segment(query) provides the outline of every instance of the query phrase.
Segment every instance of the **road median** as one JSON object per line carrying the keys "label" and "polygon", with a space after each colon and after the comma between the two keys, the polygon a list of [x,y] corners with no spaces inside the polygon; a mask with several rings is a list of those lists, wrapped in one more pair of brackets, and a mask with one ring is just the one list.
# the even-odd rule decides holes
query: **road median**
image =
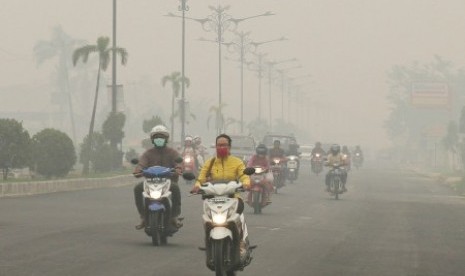
{"label": "road median", "polygon": [[134,184],[137,180],[131,175],[124,175],[122,176],[118,176],[102,178],[87,178],[65,179],[61,180],[39,181],[22,182],[0,183],[0,197],[8,197],[23,196],[58,192],[79,190],[111,187],[115,187]]}

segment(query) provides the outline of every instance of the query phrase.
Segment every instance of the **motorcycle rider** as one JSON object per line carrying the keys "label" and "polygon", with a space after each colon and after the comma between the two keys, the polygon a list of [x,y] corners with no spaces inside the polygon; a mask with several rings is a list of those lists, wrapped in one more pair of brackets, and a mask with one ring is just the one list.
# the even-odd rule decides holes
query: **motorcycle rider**
{"label": "motorcycle rider", "polygon": [[[216,157],[213,157],[206,161],[200,172],[196,182],[192,188],[191,193],[195,194],[199,192],[201,185],[206,182],[218,180],[239,180],[242,184],[244,189],[248,190],[250,187],[250,180],[249,176],[243,173],[245,166],[242,160],[230,154],[232,140],[227,134],[222,134],[216,137]],[[245,238],[247,235],[241,231],[241,239],[240,246],[241,256],[245,256],[247,250],[248,242]],[[238,199],[239,203],[237,211],[238,214],[243,214],[244,207],[244,203],[238,192],[235,196]],[[247,227],[244,227],[246,232]]]}
{"label": "motorcycle rider", "polygon": [[321,142],[316,142],[314,147],[311,152],[311,157],[313,158],[316,154],[320,154],[321,156],[325,156],[326,154],[326,153],[322,147],[322,146]]}
{"label": "motorcycle rider", "polygon": [[[247,167],[252,167],[259,166],[263,168],[268,172],[270,168],[269,164],[270,164],[269,160],[267,156],[268,151],[267,147],[263,144],[261,144],[257,146],[256,150],[256,154],[252,156],[249,160],[247,164]],[[266,199],[268,204],[271,203],[271,195],[274,189],[273,185],[267,178],[265,186],[264,184],[264,186],[266,191]]]}
{"label": "motorcycle rider", "polygon": [[194,136],[193,141],[193,146],[196,152],[197,156],[198,167],[200,168],[203,166],[205,159],[207,155],[207,151],[206,147],[202,145],[202,140],[200,136]]}
{"label": "motorcycle rider", "polygon": [[[142,177],[142,170],[152,166],[162,166],[170,168],[176,168],[177,174],[174,174],[171,178],[171,183],[170,190],[172,193],[172,206],[171,215],[173,227],[181,227],[180,219],[177,219],[181,212],[181,195],[178,183],[179,174],[182,172],[181,164],[177,164],[175,160],[180,158],[179,152],[167,146],[169,135],[168,129],[163,125],[158,125],[153,127],[150,133],[150,138],[154,147],[145,151],[140,158],[137,165],[134,170],[133,175],[136,177]],[[134,188],[135,203],[141,219],[140,225],[135,226],[137,230],[143,229],[146,225],[143,192],[143,182],[139,182]]]}
{"label": "motorcycle rider", "polygon": [[[347,161],[346,159],[341,152],[341,146],[337,144],[333,144],[330,149],[329,154],[327,157],[326,165],[328,166],[332,166],[334,164],[339,164],[343,166],[347,166]],[[345,186],[347,179],[347,172],[346,170],[342,170],[342,174],[341,178],[343,185],[343,191],[346,192],[347,190]],[[328,192],[330,191],[329,187],[330,183],[330,170],[326,175],[325,181],[326,187],[326,191]]]}
{"label": "motorcycle rider", "polygon": [[280,146],[281,144],[280,140],[275,140],[273,143],[273,147],[269,152],[269,158],[271,159],[275,158],[279,158],[284,159],[285,157],[285,152]]}
{"label": "motorcycle rider", "polygon": [[[285,152],[281,147],[280,149],[280,144],[281,144],[280,140],[275,140],[273,143],[273,147],[269,152],[269,158],[271,162],[274,158],[278,158],[282,160],[283,163],[285,159],[286,160]],[[287,169],[286,171],[285,167],[282,171],[282,173],[279,180],[280,185],[284,186],[285,184],[285,179],[287,178],[286,173]]]}
{"label": "motorcycle rider", "polygon": [[349,170],[351,169],[351,153],[346,145],[343,145],[342,148],[341,152],[345,157],[348,171]]}

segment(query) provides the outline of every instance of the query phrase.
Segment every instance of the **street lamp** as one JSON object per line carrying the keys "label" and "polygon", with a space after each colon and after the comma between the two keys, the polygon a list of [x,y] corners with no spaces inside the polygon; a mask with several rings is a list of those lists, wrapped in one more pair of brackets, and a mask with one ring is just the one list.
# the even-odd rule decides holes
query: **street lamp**
{"label": "street lamp", "polygon": [[290,70],[297,69],[302,67],[301,65],[297,65],[297,66],[281,69],[278,69],[277,72],[279,73],[281,80],[281,117],[284,122],[284,93],[285,73],[289,72]]}
{"label": "street lamp", "polygon": [[[209,6],[209,9],[214,12],[205,18],[201,19],[187,17],[183,17],[187,19],[193,20],[201,24],[203,29],[208,32],[212,31],[217,34],[216,41],[218,44],[218,79],[219,107],[221,107],[222,101],[222,49],[221,45],[223,44],[223,33],[230,29],[232,25],[235,30],[239,23],[246,20],[257,17],[275,15],[271,12],[267,12],[258,15],[241,18],[234,18],[225,11],[229,9],[229,6],[224,6],[218,5],[217,7]],[[175,17],[180,17],[170,13],[166,16]],[[222,125],[218,131],[218,133],[221,132]]]}
{"label": "street lamp", "polygon": [[[185,104],[186,100],[185,89],[185,18],[186,20],[185,13],[187,11],[189,11],[189,7],[187,4],[188,0],[179,0],[180,4],[177,10],[182,12],[182,38],[181,53],[182,51],[181,58],[181,115],[181,140],[179,141],[184,141],[185,137],[185,125],[186,119]],[[180,17],[170,13],[165,16],[176,17]]]}
{"label": "street lamp", "polygon": [[289,62],[297,61],[296,57],[291,59],[284,60],[278,61],[271,61],[267,62],[268,67],[268,71],[269,97],[269,124],[271,131],[272,129],[272,95],[271,91],[272,75],[272,68],[277,65]]}
{"label": "street lamp", "polygon": [[232,41],[228,43],[224,43],[229,47],[227,48],[239,53],[240,57],[241,87],[241,133],[243,133],[243,106],[244,100],[243,102],[244,89],[243,72],[245,59],[245,55],[249,52],[255,52],[260,45],[276,41],[286,40],[285,36],[277,39],[265,41],[257,42],[252,41],[249,37],[250,32],[245,32],[241,31],[236,33],[238,39]]}

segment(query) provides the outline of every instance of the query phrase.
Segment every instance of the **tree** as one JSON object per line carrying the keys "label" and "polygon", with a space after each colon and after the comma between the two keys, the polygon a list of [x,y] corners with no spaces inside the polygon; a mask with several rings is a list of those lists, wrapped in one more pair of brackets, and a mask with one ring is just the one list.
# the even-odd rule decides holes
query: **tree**
{"label": "tree", "polygon": [[173,72],[169,75],[164,76],[161,80],[163,88],[169,82],[171,82],[172,90],[171,112],[171,118],[170,116],[171,124],[171,138],[174,142],[174,118],[175,100],[179,95],[179,94],[181,87],[182,82],[184,82],[187,88],[188,87],[190,86],[190,82],[189,78],[185,77],[183,79],[180,72]]}
{"label": "tree", "polygon": [[215,127],[217,131],[217,135],[224,131],[223,130],[225,122],[225,117],[223,111],[227,104],[223,103],[220,104],[222,105],[216,106],[211,106],[209,110],[210,115],[209,116],[207,120],[207,128],[210,128],[210,121],[213,117],[215,121]]}
{"label": "tree", "polygon": [[[435,56],[432,62],[422,64],[418,62],[414,62],[408,65],[395,65],[388,73],[388,83],[390,88],[388,99],[392,106],[390,115],[384,126],[391,140],[398,149],[406,156],[414,156],[412,150],[416,150],[416,147],[422,147],[425,140],[425,130],[435,126],[447,126],[450,116],[450,111],[445,108],[441,109],[430,109],[413,106],[411,102],[412,83],[418,83],[439,82],[447,85],[450,91],[454,91],[457,97],[464,94],[464,84],[465,76],[464,71],[460,69],[456,69],[452,63],[443,59],[439,56]],[[452,101],[450,109],[455,110],[457,107],[457,101]]]}
{"label": "tree", "polygon": [[36,134],[32,137],[34,168],[38,173],[48,178],[54,177],[62,177],[67,175],[71,170],[75,164],[77,159],[74,146],[72,141],[68,135],[58,130],[48,128],[50,129],[45,129]]}
{"label": "tree", "polygon": [[267,132],[269,132],[270,127],[269,126],[267,120],[257,118],[257,119],[247,124],[247,128],[249,129],[249,133],[253,136],[258,140],[261,141]]}
{"label": "tree", "polygon": [[82,144],[81,143],[80,161],[82,164],[91,163],[94,172],[106,172],[116,168],[115,160],[122,159],[122,153],[119,151],[111,147],[102,134],[98,132],[94,132],[93,137],[92,150],[89,146],[90,144],[88,140],[90,138],[87,136],[85,137]]}
{"label": "tree", "polygon": [[111,144],[112,148],[116,148],[116,145],[121,142],[124,137],[125,134],[123,130],[126,118],[124,114],[120,112],[111,112],[102,126],[102,133],[106,139],[110,141],[110,146]]}
{"label": "tree", "polygon": [[443,137],[442,142],[444,146],[448,153],[450,153],[451,157],[451,162],[452,168],[456,168],[456,159],[459,143],[458,127],[456,122],[452,121],[450,121],[448,125],[446,137]]}
{"label": "tree", "polygon": [[30,137],[28,132],[23,128],[22,123],[12,119],[0,119],[0,167],[2,170],[3,176],[3,180],[7,180],[9,170],[12,168],[22,168],[29,165],[30,149]]}
{"label": "tree", "polygon": [[136,150],[132,148],[128,150],[125,154],[125,158],[127,162],[131,163],[132,160],[138,158],[139,154],[135,151]]}
{"label": "tree", "polygon": [[[121,62],[124,66],[127,62],[128,52],[123,48],[108,48],[110,41],[109,37],[98,37],[96,45],[87,45],[79,48],[74,51],[72,58],[74,67],[80,59],[85,63],[86,63],[90,54],[94,52],[98,54],[99,60],[99,64],[97,74],[97,81],[95,93],[94,102],[88,136],[87,142],[90,144],[89,148],[92,148],[93,137],[92,137],[94,126],[96,109],[97,105],[98,96],[100,79],[101,71],[105,71],[108,67],[110,61],[111,53],[114,51],[121,56]],[[87,174],[89,170],[89,163],[84,163],[83,173]]]}
{"label": "tree", "polygon": [[[36,43],[33,49],[37,64],[40,65],[47,60],[58,57],[57,78],[57,84],[59,91],[59,95],[63,95],[67,98],[72,133],[73,141],[76,141],[76,131],[74,118],[73,105],[70,88],[69,79],[69,70],[71,59],[71,53],[73,48],[80,44],[83,44],[83,41],[74,39],[64,32],[60,25],[53,28],[51,40],[47,41],[42,40]],[[60,101],[60,107],[63,108],[63,106]]]}

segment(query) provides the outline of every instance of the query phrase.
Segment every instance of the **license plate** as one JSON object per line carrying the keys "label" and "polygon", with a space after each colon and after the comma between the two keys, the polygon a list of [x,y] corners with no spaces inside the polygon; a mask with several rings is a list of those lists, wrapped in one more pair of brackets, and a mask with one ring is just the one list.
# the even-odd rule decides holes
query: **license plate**
{"label": "license plate", "polygon": [[287,164],[287,167],[293,169],[297,168],[297,162],[293,161],[289,161]]}

